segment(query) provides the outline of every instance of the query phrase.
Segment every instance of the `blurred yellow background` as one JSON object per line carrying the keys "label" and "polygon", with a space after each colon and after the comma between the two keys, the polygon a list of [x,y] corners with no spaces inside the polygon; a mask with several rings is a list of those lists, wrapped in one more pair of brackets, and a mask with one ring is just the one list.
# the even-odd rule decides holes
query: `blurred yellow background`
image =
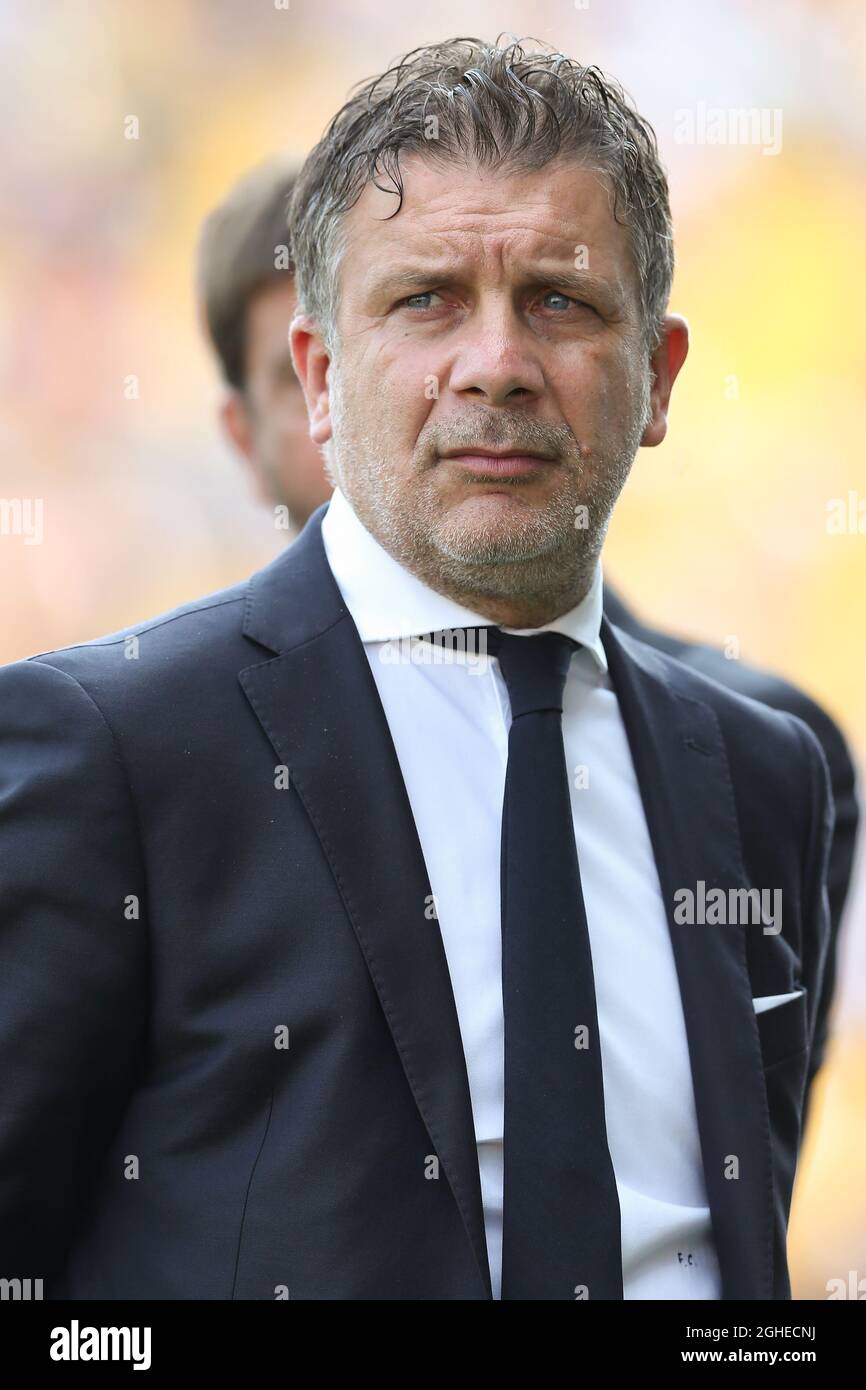
{"label": "blurred yellow background", "polygon": [[[0,244],[4,307],[0,337],[0,498],[43,498],[43,544],[0,535],[0,662],[109,632],[239,579],[274,556],[284,542],[216,430],[216,372],[198,334],[191,267],[201,219],[243,170],[278,150],[304,155],[355,81],[381,70],[410,47],[466,33],[490,40],[503,31],[536,37],[618,76],[655,128],[670,176],[678,263],[671,306],[691,323],[692,351],[674,392],[669,436],[663,447],[640,452],[604,549],[604,569],[644,618],[719,644],[737,639],[743,659],[774,669],[806,687],[842,723],[861,765],[866,764],[866,688],[863,653],[866,534],[827,532],[828,504],[852,493],[866,515],[866,478],[861,460],[866,382],[862,249],[866,242],[866,8],[856,0],[683,2],[439,3],[421,22],[398,0],[261,0],[151,0],[144,6],[71,0],[61,4],[0,7],[3,65],[0,132],[8,198]],[[862,849],[842,940],[834,1037],[816,1095],[795,1200],[790,1246],[795,1298],[824,1298],[829,1278],[866,1277],[866,886]],[[682,141],[682,113],[702,106],[781,112],[782,148]],[[128,377],[139,379],[138,399],[128,399]]]}

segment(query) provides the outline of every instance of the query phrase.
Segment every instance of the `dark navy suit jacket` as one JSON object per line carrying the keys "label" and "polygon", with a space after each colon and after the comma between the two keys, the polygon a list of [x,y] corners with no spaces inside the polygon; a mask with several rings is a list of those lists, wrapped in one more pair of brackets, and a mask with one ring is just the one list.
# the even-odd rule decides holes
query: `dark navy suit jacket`
{"label": "dark navy suit jacket", "polygon": [[[0,681],[0,1275],[44,1278],[49,1298],[486,1300],[490,1293],[479,1176],[465,1061],[441,934],[428,912],[431,887],[392,741],[363,646],[328,567],[321,538],[322,506],[291,547],[249,580],[119,633],[2,667]],[[688,1039],[708,1199],[726,1299],[790,1298],[784,1239],[831,933],[826,879],[833,815],[827,764],[817,738],[802,720],[734,693],[604,620],[601,631],[638,776],[669,920]],[[782,890],[783,926],[776,935],[757,926],[676,924],[675,893],[702,880],[709,887]],[[756,1015],[751,999],[803,988],[797,999]]]}
{"label": "dark navy suit jacket", "polygon": [[852,875],[859,821],[858,782],[855,766],[843,734],[825,711],[801,689],[775,674],[729,658],[717,649],[647,625],[631,612],[619,594],[604,583],[604,610],[611,622],[628,633],[740,693],[775,708],[795,714],[810,726],[822,745],[830,773],[835,812],[835,821],[829,861],[828,884],[831,924],[831,943],[828,953],[821,998],[818,1002],[816,1034],[810,1057],[807,1088],[807,1101],[815,1074],[824,1061],[829,1030],[829,1016],[834,993],[840,933]]}

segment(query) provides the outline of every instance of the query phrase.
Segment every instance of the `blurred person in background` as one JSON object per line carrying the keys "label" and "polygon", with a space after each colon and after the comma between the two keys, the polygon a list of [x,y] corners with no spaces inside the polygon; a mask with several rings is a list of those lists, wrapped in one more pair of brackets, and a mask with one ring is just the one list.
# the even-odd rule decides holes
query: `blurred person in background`
{"label": "blurred person in background", "polygon": [[[206,219],[200,241],[197,279],[202,317],[227,390],[220,414],[228,436],[250,470],[260,499],[266,506],[285,505],[298,532],[318,506],[330,499],[333,484],[327,477],[327,459],[311,439],[306,403],[292,363],[287,333],[297,305],[291,266],[287,258],[287,209],[298,167],[284,158],[273,158],[242,177]],[[834,940],[824,976],[828,998],[834,989],[839,930],[851,880],[858,821],[855,767],[844,736],[824,710],[803,691],[779,676],[725,655],[721,650],[641,622],[606,576],[603,588],[604,611],[616,626],[744,695],[799,716],[814,730],[822,745],[830,770],[835,806],[835,823],[829,871],[829,894]],[[829,1016],[825,1010],[810,1060],[809,1083],[823,1061]]]}
{"label": "blurred person in background", "polygon": [[277,157],[260,165],[242,177],[205,220],[200,237],[197,262],[197,290],[200,318],[220,367],[223,389],[218,415],[227,438],[246,463],[258,498],[267,507],[287,507],[292,531],[298,533],[317,506],[329,499],[332,489],[324,472],[321,452],[311,439],[303,394],[292,363],[287,331],[297,302],[287,248],[287,207],[297,167],[288,159]]}

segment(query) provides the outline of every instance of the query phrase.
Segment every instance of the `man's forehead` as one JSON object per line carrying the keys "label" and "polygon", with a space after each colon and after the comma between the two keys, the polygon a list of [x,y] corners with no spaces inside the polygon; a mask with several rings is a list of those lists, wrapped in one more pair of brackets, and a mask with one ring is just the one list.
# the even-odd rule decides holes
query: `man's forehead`
{"label": "man's forehead", "polygon": [[614,218],[611,190],[606,176],[573,160],[556,160],[541,168],[524,173],[496,171],[461,162],[440,165],[416,155],[401,160],[402,202],[384,179],[382,188],[370,182],[345,218],[346,250],[371,264],[384,254],[402,251],[435,255],[451,245],[471,246],[474,237],[481,244],[511,244],[539,256],[572,258],[581,245],[613,262],[628,251],[628,231]]}

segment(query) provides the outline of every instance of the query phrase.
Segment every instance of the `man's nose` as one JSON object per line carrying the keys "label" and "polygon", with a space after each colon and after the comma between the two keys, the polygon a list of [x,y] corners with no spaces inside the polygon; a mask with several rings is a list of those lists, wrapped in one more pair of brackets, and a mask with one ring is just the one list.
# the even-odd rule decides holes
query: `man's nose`
{"label": "man's nose", "polygon": [[501,302],[475,310],[463,326],[450,377],[450,388],[457,393],[473,396],[491,405],[500,405],[538,396],[544,390],[544,379],[536,344],[528,327],[523,323],[513,306]]}

